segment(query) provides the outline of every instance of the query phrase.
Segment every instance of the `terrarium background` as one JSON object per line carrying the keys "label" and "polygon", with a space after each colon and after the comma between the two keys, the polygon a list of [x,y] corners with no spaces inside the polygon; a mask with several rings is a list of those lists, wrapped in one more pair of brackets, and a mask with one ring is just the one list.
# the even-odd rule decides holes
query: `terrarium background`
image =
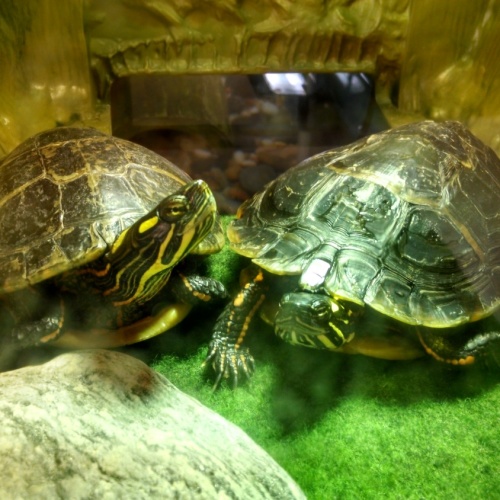
{"label": "terrarium background", "polygon": [[[131,81],[139,75],[213,75],[252,75],[275,71],[367,73],[373,79],[376,102],[390,126],[423,118],[460,119],[496,151],[500,149],[498,56],[500,18],[498,1],[367,0],[320,2],[206,2],[86,1],[54,2],[49,0],[5,1],[0,4],[0,58],[3,77],[0,82],[0,152],[4,155],[33,133],[59,125],[91,125],[111,132],[112,119],[116,134],[130,137],[168,155],[195,176],[205,176],[218,193],[222,210],[231,214],[239,202],[269,178],[306,155],[351,139],[345,136],[335,106],[323,101],[310,109],[315,122],[301,122],[280,98],[252,94],[246,77],[230,76],[219,89],[218,99],[185,107],[185,101],[178,101],[177,122],[119,127],[120,120],[145,114],[128,112],[124,100],[133,103],[135,94],[144,102],[144,96]],[[202,376],[201,368],[215,315],[202,325],[192,316],[178,330],[126,350],[150,362],[178,386],[242,427],[292,474],[310,498],[497,498],[500,490],[498,415],[500,396],[497,374],[482,370],[454,371],[427,358],[409,363],[395,363],[298,349],[279,342],[261,322],[251,345],[258,363],[253,383],[234,392],[225,387],[212,394],[210,378]],[[22,352],[17,365],[44,360],[40,349]],[[228,284],[236,279],[236,269],[227,265],[225,279]],[[182,116],[190,118],[189,128],[179,122]],[[112,99],[122,99],[119,108],[112,106]]]}

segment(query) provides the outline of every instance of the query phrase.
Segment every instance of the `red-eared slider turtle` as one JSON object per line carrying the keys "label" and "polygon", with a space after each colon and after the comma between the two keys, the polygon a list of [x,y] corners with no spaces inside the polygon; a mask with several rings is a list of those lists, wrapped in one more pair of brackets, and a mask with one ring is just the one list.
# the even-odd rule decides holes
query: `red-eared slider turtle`
{"label": "red-eared slider turtle", "polygon": [[222,248],[224,239],[217,217],[214,197],[204,181],[192,181],[189,176],[160,156],[140,146],[102,133],[93,129],[64,127],[42,132],[18,146],[0,164],[0,286],[2,342],[23,346],[52,340],[63,334],[68,343],[95,346],[123,345],[153,336],[171,327],[184,317],[193,303],[210,300],[211,296],[225,296],[224,287],[211,279],[179,272],[175,267],[189,253],[212,253]]}
{"label": "red-eared slider turtle", "polygon": [[[494,316],[500,305],[500,162],[496,155],[459,123],[425,121],[380,133],[313,157],[283,174],[242,206],[227,232],[233,250],[253,261],[246,284],[218,318],[206,362],[215,368],[218,383],[222,377],[230,377],[236,385],[239,375],[250,376],[254,367],[253,358],[243,344],[250,320],[257,310],[273,325],[277,335],[290,343],[321,349],[369,354],[384,358],[410,358],[426,351],[440,361],[462,365],[484,356],[500,362],[500,327]],[[413,331],[419,335],[424,349],[395,344],[394,337],[381,338],[377,331],[386,319],[390,332]]]}

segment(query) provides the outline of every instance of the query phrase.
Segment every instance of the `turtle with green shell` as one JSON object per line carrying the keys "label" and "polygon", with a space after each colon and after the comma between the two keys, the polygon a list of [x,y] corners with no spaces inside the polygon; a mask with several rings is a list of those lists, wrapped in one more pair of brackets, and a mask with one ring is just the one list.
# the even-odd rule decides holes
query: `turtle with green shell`
{"label": "turtle with green shell", "polygon": [[190,254],[208,254],[220,250],[224,243],[213,194],[202,180],[195,181],[169,161],[140,146],[88,128],[61,127],[43,132],[22,143],[0,162],[0,323],[2,342],[21,347],[59,339],[72,346],[116,346],[136,342],[163,332],[182,320],[193,305],[222,298],[226,295],[224,287],[213,279],[195,274],[192,268],[179,269],[179,264]]}
{"label": "turtle with green shell", "polygon": [[[409,359],[426,352],[438,360],[455,365],[467,365],[482,357],[500,364],[500,324],[497,319],[500,302],[500,161],[493,151],[482,143],[460,123],[423,121],[369,136],[349,145],[319,154],[284,173],[243,205],[228,230],[231,249],[252,261],[240,291],[217,319],[206,362],[216,371],[216,385],[227,376],[236,385],[241,377],[250,377],[254,369],[254,360],[245,344],[251,319],[257,312],[273,326],[276,334],[291,344],[342,352],[359,353],[390,359]],[[412,342],[412,337],[419,338],[422,345]]]}

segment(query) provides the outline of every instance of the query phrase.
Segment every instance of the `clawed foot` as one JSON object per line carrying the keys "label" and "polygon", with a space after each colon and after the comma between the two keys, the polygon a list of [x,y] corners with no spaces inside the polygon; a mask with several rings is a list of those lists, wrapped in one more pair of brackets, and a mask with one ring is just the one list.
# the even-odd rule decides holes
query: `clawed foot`
{"label": "clawed foot", "polygon": [[230,380],[232,388],[236,388],[242,375],[249,381],[254,371],[254,359],[247,347],[240,347],[233,345],[229,345],[221,339],[215,339],[210,343],[208,354],[203,364],[204,367],[211,365],[216,374],[213,390],[216,390],[223,378]]}

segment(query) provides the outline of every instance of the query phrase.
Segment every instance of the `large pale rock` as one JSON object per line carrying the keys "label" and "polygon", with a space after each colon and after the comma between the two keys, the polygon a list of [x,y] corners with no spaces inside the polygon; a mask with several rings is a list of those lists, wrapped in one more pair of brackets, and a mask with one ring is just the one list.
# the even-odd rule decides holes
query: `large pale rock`
{"label": "large pale rock", "polygon": [[147,498],[218,499],[305,498],[297,485],[278,465],[241,430],[181,391],[141,362],[127,355],[101,350],[65,354],[41,366],[25,368],[0,375],[0,498],[48,498],[81,499]]}

